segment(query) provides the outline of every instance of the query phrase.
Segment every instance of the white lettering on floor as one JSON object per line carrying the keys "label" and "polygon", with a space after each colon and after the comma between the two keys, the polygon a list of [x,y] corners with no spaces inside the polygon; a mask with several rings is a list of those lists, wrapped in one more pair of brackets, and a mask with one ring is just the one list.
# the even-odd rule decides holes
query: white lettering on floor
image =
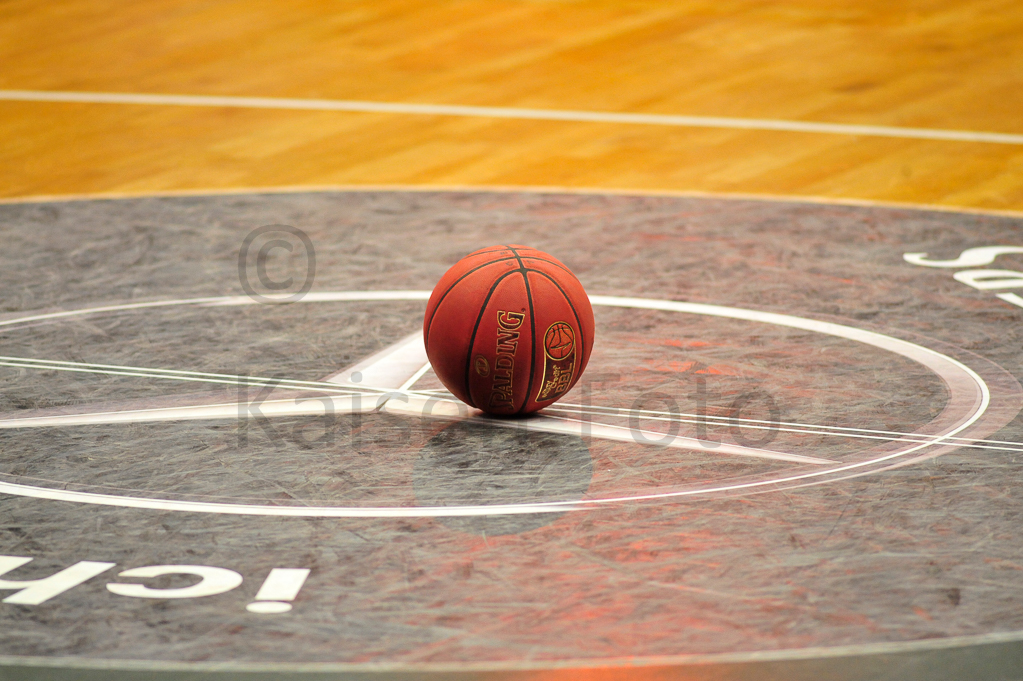
{"label": "white lettering on floor", "polygon": [[[158,587],[144,583],[116,581],[106,584],[107,590],[116,595],[134,598],[165,599],[189,599],[220,595],[239,587],[243,582],[243,576],[237,571],[220,567],[197,565],[154,565],[128,569],[119,573],[118,578],[144,580],[173,575],[183,575],[200,578],[198,582],[182,587]],[[3,577],[31,562],[34,558],[0,555],[0,590],[17,590],[3,599],[1,603],[21,605],[40,605],[115,567],[115,563],[107,562],[81,561],[45,577],[31,580],[10,580]],[[273,568],[262,584],[253,601],[245,607],[250,612],[260,614],[278,614],[290,611],[311,570],[303,568]]]}
{"label": "white lettering on floor", "polygon": [[[966,249],[955,260],[927,260],[927,253],[905,253],[903,257],[905,261],[918,266],[941,268],[975,267],[992,264],[998,256],[1023,253],[1023,247],[1015,246],[986,246]],[[955,280],[979,290],[988,291],[1023,288],[1023,272],[1011,270],[976,269],[959,271],[952,275]],[[1023,309],[1023,297],[1013,292],[1003,292],[994,294],[1000,299]]]}

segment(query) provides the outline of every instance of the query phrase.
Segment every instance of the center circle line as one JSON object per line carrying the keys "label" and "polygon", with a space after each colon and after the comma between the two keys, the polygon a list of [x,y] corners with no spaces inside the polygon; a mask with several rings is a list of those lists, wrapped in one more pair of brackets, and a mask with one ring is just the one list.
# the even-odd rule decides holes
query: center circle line
{"label": "center circle line", "polygon": [[[699,303],[645,298],[593,295],[589,297],[594,306],[656,310],[735,319],[799,329],[855,341],[897,354],[924,366],[943,380],[950,391],[949,404],[964,384],[974,389],[971,410],[949,431],[932,437],[926,442],[878,458],[780,478],[700,489],[565,501],[512,504],[428,507],[316,507],[300,506],[292,507],[155,499],[53,489],[0,481],[0,492],[25,497],[143,509],[240,515],[297,517],[405,517],[480,516],[562,512],[592,508],[607,504],[702,495],[718,492],[736,491],[813,479],[889,461],[944,442],[977,422],[991,405],[990,388],[976,372],[957,360],[923,346],[879,333],[835,323],[776,313]],[[231,307],[262,303],[245,296],[225,296],[114,305],[31,315],[0,321],[0,326],[13,326],[35,321],[93,314],[185,305],[208,307]],[[293,303],[428,300],[432,291],[412,290],[310,292]]]}

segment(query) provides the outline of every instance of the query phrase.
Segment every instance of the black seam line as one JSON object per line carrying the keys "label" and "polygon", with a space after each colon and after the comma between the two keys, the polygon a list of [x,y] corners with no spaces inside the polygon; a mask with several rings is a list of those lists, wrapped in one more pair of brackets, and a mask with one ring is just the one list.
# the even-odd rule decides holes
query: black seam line
{"label": "black seam line", "polygon": [[426,331],[424,341],[428,341],[429,333],[432,328],[432,324],[440,305],[449,293],[465,278],[471,274],[489,265],[514,259],[514,255],[513,257],[501,258],[492,260],[477,266],[466,272],[462,275],[445,290],[438,301],[434,309],[429,321],[426,326]]}
{"label": "black seam line", "polygon": [[525,255],[521,258],[533,260],[536,260],[550,264],[561,269],[570,274],[574,277],[574,273],[566,266],[561,263],[550,260],[543,258],[532,256]]}
{"label": "black seam line", "polygon": [[489,254],[490,253],[496,253],[507,249],[502,246],[488,249],[482,249],[478,251],[473,252],[464,257],[466,258]]}
{"label": "black seam line", "polygon": [[522,413],[529,401],[532,390],[532,384],[535,372],[536,356],[536,334],[534,309],[528,277],[528,271],[517,251],[509,245],[509,248],[519,261],[521,274],[522,274],[526,290],[527,299],[529,306],[531,330],[531,352],[529,377],[526,388],[524,401],[516,413]]}
{"label": "black seam line", "polygon": [[520,270],[513,270],[502,275],[495,281],[482,304],[478,317],[476,321],[471,335],[466,358],[464,377],[465,392],[471,406],[476,407],[473,400],[469,384],[469,375],[472,362],[473,349],[478,330],[490,299],[498,286],[503,280],[519,271]]}
{"label": "black seam line", "polygon": [[568,295],[556,280],[548,274],[538,270],[529,270],[547,278],[558,288],[569,305],[576,319],[577,327],[579,331],[580,341],[578,363],[582,364],[582,351],[585,346],[585,341],[583,328],[577,311],[571,299]]}
{"label": "black seam line", "polygon": [[[525,247],[530,251],[541,254],[548,257],[543,257],[536,255],[523,254],[517,257],[524,259],[535,260],[550,264],[563,270],[575,276],[569,268],[563,264],[553,259],[553,256],[529,247]],[[487,250],[483,250],[471,253],[465,257],[472,257],[509,250],[518,255],[519,251],[508,246],[502,246]]]}
{"label": "black seam line", "polygon": [[492,264],[514,259],[514,257],[503,258],[492,260],[477,266],[468,271],[461,276],[446,289],[434,308],[429,320],[425,325],[424,342],[428,347],[428,342],[430,331],[437,312],[442,302],[455,286],[459,283],[466,277],[482,268]]}

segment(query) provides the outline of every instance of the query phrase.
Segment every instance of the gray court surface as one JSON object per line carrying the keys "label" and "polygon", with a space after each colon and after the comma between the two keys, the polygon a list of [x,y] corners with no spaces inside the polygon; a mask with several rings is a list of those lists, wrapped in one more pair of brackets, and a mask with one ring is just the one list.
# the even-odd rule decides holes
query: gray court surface
{"label": "gray court surface", "polygon": [[[1023,679],[1023,219],[876,207],[674,197],[540,193],[371,191],[174,197],[0,204],[0,598],[0,679],[141,678],[592,679]],[[497,421],[457,408],[430,370],[412,374],[417,351],[398,347],[420,330],[426,295],[445,270],[473,249],[514,242],[548,251],[572,268],[593,298],[598,332],[590,365],[576,389],[537,419]],[[36,582],[75,565],[92,576]]]}

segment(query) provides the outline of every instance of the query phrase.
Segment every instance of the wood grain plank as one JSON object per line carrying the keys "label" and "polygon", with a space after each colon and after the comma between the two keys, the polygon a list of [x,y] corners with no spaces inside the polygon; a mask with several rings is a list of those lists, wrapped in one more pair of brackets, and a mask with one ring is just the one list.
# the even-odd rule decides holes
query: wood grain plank
{"label": "wood grain plank", "polygon": [[[909,6],[878,2],[776,0],[753,5],[737,2],[434,2],[399,0],[279,4],[254,0],[159,0],[143,5],[79,0],[51,3],[21,0],[0,7],[0,88],[329,98],[723,116],[1023,132],[1023,6],[1003,0],[930,0]],[[653,128],[607,124],[451,119],[392,115],[0,102],[0,196],[339,184],[545,185],[802,195],[1019,210],[1023,207],[1023,148],[969,143],[877,139],[801,133]]]}

